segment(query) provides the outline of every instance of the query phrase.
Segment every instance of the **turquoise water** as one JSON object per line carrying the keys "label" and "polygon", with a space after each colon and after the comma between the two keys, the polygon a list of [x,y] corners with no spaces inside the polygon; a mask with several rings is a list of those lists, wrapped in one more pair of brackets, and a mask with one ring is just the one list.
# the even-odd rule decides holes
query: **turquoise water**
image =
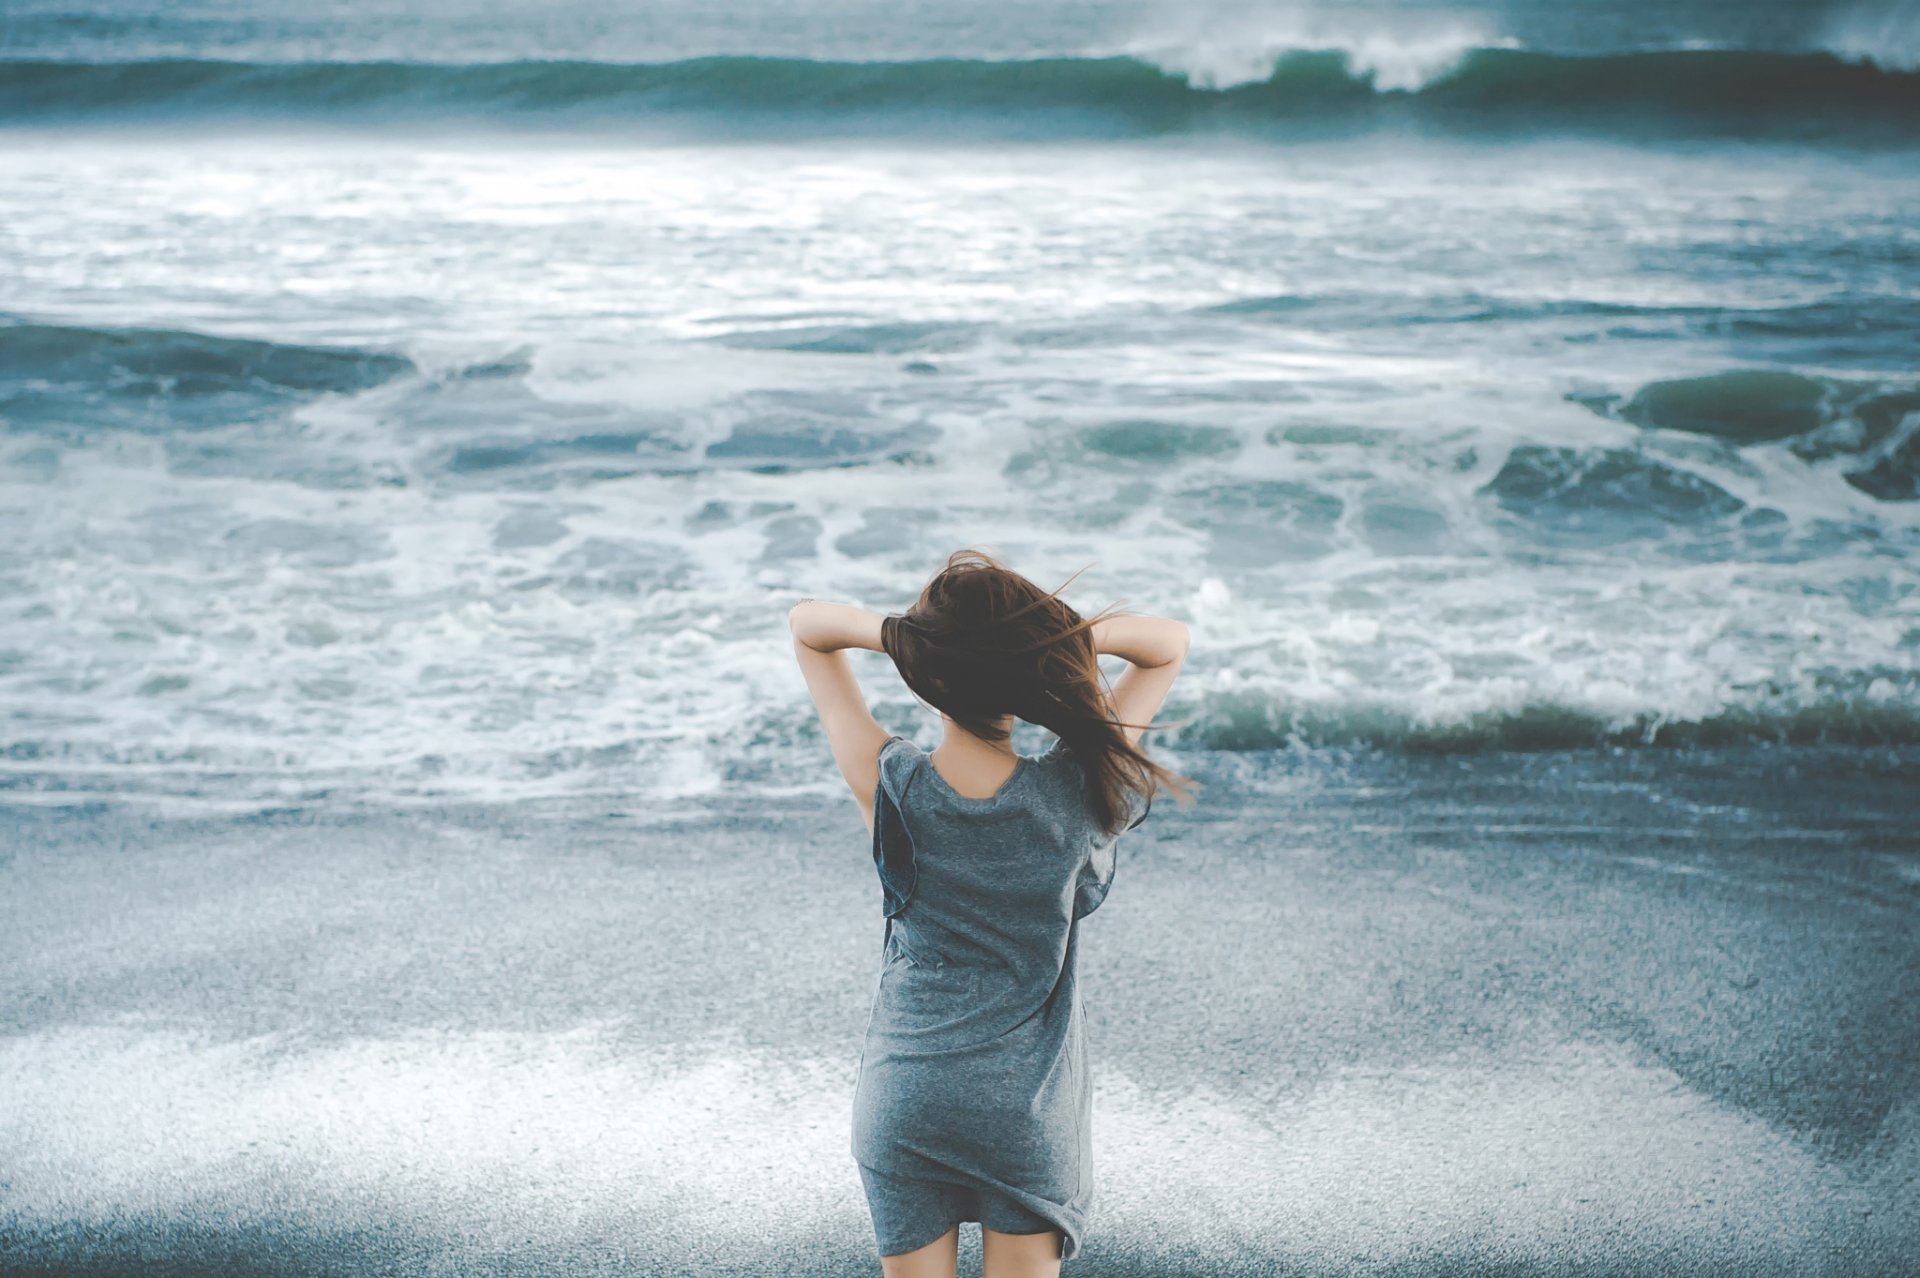
{"label": "turquoise water", "polygon": [[[1920,738],[1920,93],[1910,21],[1898,8],[1220,9],[1207,16],[1116,6],[765,10],[756,22],[644,7],[615,20],[566,6],[534,18],[422,3],[331,11],[19,4],[0,31],[0,783],[23,799],[130,794],[249,807],[322,794],[381,802],[561,794],[672,798],[830,782],[783,624],[801,594],[901,607],[948,549],[983,543],[1049,586],[1091,563],[1068,596],[1090,610],[1117,598],[1190,621],[1196,642],[1168,747],[1235,751],[1356,745],[1413,750]],[[877,657],[857,656],[881,716],[903,725],[917,712]]]}

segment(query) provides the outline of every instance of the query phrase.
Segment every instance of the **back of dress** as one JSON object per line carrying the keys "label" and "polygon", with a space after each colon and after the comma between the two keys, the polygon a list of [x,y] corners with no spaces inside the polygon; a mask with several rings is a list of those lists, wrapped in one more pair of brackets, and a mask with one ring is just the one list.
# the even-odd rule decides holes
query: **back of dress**
{"label": "back of dress", "polygon": [[[854,1099],[853,1155],[864,1167],[884,1175],[993,1190],[1053,1224],[1063,1235],[1062,1259],[1076,1255],[1094,1193],[1090,1143],[1091,1091],[1086,1024],[1077,986],[1078,921],[1101,904],[1113,879],[1117,839],[1093,826],[1080,762],[1062,741],[1040,756],[1020,756],[1013,774],[993,796],[975,799],[954,792],[917,745],[896,734],[880,750],[873,850],[886,920],[882,959]],[[1149,803],[1137,800],[1128,829],[1144,819]]]}

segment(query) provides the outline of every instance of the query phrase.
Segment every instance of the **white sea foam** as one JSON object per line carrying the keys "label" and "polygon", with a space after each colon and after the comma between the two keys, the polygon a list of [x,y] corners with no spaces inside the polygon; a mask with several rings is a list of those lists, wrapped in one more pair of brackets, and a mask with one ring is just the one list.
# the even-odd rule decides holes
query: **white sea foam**
{"label": "white sea foam", "polygon": [[[168,1219],[394,1236],[477,1256],[532,1248],[594,1266],[627,1253],[662,1271],[681,1256],[712,1269],[761,1259],[769,1237],[830,1237],[862,1250],[871,1234],[848,1146],[852,1061],[786,1057],[719,1044],[666,1051],[628,1047],[617,1024],[586,1024],[568,1033],[424,1032],[315,1046],[271,1035],[228,1040],[134,1022],[13,1034],[0,1044],[0,1159],[8,1168],[0,1212],[16,1232]],[[1094,1124],[1101,1238],[1225,1261],[1251,1249],[1354,1264],[1412,1260],[1469,1235],[1512,1256],[1656,1259],[1677,1247],[1730,1260],[1746,1254],[1756,1211],[1771,1219],[1764,1261],[1816,1255],[1875,1190],[1763,1123],[1696,1093],[1667,1070],[1600,1043],[1545,1043],[1526,1058],[1335,1070],[1314,1080],[1250,1079],[1244,1094],[1152,1088],[1114,1063],[1095,1067]]]}
{"label": "white sea foam", "polygon": [[1906,0],[1867,0],[1840,9],[1829,18],[1818,40],[1819,45],[1847,60],[1871,63],[1888,71],[1920,72],[1920,10]]}
{"label": "white sea foam", "polygon": [[1353,74],[1368,79],[1377,91],[1416,91],[1451,72],[1475,48],[1515,47],[1517,43],[1464,14],[1394,14],[1391,19],[1318,4],[1212,4],[1172,6],[1144,23],[1141,32],[1120,50],[1185,78],[1197,88],[1224,89],[1267,80],[1284,54],[1299,52],[1337,52],[1344,56]]}
{"label": "white sea foam", "polygon": [[[68,433],[19,420],[0,439],[0,691],[11,713],[0,769],[14,786],[277,804],[330,796],[402,803],[590,794],[647,808],[734,788],[830,781],[782,624],[802,594],[901,607],[953,547],[983,542],[1048,584],[1092,563],[1071,597],[1185,615],[1197,644],[1169,714],[1199,718],[1188,744],[1500,736],[1501,725],[1546,713],[1630,738],[1716,718],[1770,730],[1920,717],[1920,596],[1909,590],[1920,503],[1880,501],[1846,482],[1851,453],[1810,463],[1779,444],[1744,448],[1601,416],[1564,395],[1715,372],[1746,359],[1732,338],[1687,319],[1822,303],[1869,243],[1900,245],[1913,175],[1803,157],[1776,169],[1706,156],[1535,152],[1529,182],[1483,195],[1511,175],[1510,155],[1423,153],[1038,151],[950,158],[889,152],[648,151],[625,161],[658,181],[591,182],[619,158],[599,150],[287,148],[212,140],[159,168],[139,148],[96,140],[55,161],[24,151],[0,159],[0,204],[18,307],[51,324],[126,322],[410,355],[420,371],[253,423],[204,420],[205,400],[152,401],[153,421]],[[1525,448],[1623,466],[1539,511],[1503,506],[1488,487]],[[333,251],[347,209],[360,219],[328,287],[289,302],[269,272],[249,286],[225,264],[235,242],[307,262]],[[598,229],[569,243],[583,266],[546,269],[561,210],[586,189],[585,222],[656,228],[652,251]],[[1808,276],[1743,270],[1753,200]],[[879,656],[853,654],[879,713],[903,721],[917,711]],[[506,172],[554,202],[547,217],[493,216]],[[127,209],[181,208],[164,244],[134,252]],[[1743,512],[1695,517],[1662,485],[1711,484]],[[1622,235],[1674,270],[1622,270]],[[1799,358],[1804,372],[1850,386],[1870,375]],[[305,194],[319,173],[336,201],[317,219]],[[464,246],[456,277],[419,244]],[[1624,542],[1587,534],[1604,520],[1637,520]]]}

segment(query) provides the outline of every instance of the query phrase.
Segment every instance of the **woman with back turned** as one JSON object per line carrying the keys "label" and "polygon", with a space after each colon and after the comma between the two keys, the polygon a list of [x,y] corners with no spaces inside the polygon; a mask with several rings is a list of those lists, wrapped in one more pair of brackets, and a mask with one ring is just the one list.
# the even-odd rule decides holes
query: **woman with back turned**
{"label": "woman with back turned", "polygon": [[[882,962],[854,1091],[852,1151],[865,1187],[885,1278],[953,1278],[960,1221],[981,1223],[985,1278],[1051,1275],[1079,1252],[1094,1196],[1088,1035],[1077,980],[1078,921],[1100,904],[1114,875],[1116,839],[1144,819],[1160,783],[1190,802],[1193,783],[1149,760],[1138,744],[1184,662],[1189,632],[1178,620],[1103,612],[1089,619],[984,553],[956,552],[906,613],[883,617],[858,607],[804,600],[790,613],[796,653],[838,765],[869,823],[885,918]],[[911,691],[942,714],[945,738],[931,754],[877,724],[840,649],[885,651]],[[1009,737],[1015,716],[1053,731],[1059,739],[1038,757],[1016,753]],[[1131,663],[1108,690],[1096,659],[1104,652]]]}

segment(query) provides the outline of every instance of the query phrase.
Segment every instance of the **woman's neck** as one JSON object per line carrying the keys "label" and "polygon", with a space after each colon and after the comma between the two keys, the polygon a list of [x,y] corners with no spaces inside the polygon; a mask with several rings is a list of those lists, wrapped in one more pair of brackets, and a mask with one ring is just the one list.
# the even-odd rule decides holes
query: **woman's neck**
{"label": "woman's neck", "polygon": [[[937,772],[956,793],[968,798],[988,798],[998,793],[1019,766],[1019,759],[1010,737],[998,743],[985,741],[943,714],[944,734],[942,742],[930,755]],[[1008,716],[1001,722],[1010,729],[1012,716]]]}

